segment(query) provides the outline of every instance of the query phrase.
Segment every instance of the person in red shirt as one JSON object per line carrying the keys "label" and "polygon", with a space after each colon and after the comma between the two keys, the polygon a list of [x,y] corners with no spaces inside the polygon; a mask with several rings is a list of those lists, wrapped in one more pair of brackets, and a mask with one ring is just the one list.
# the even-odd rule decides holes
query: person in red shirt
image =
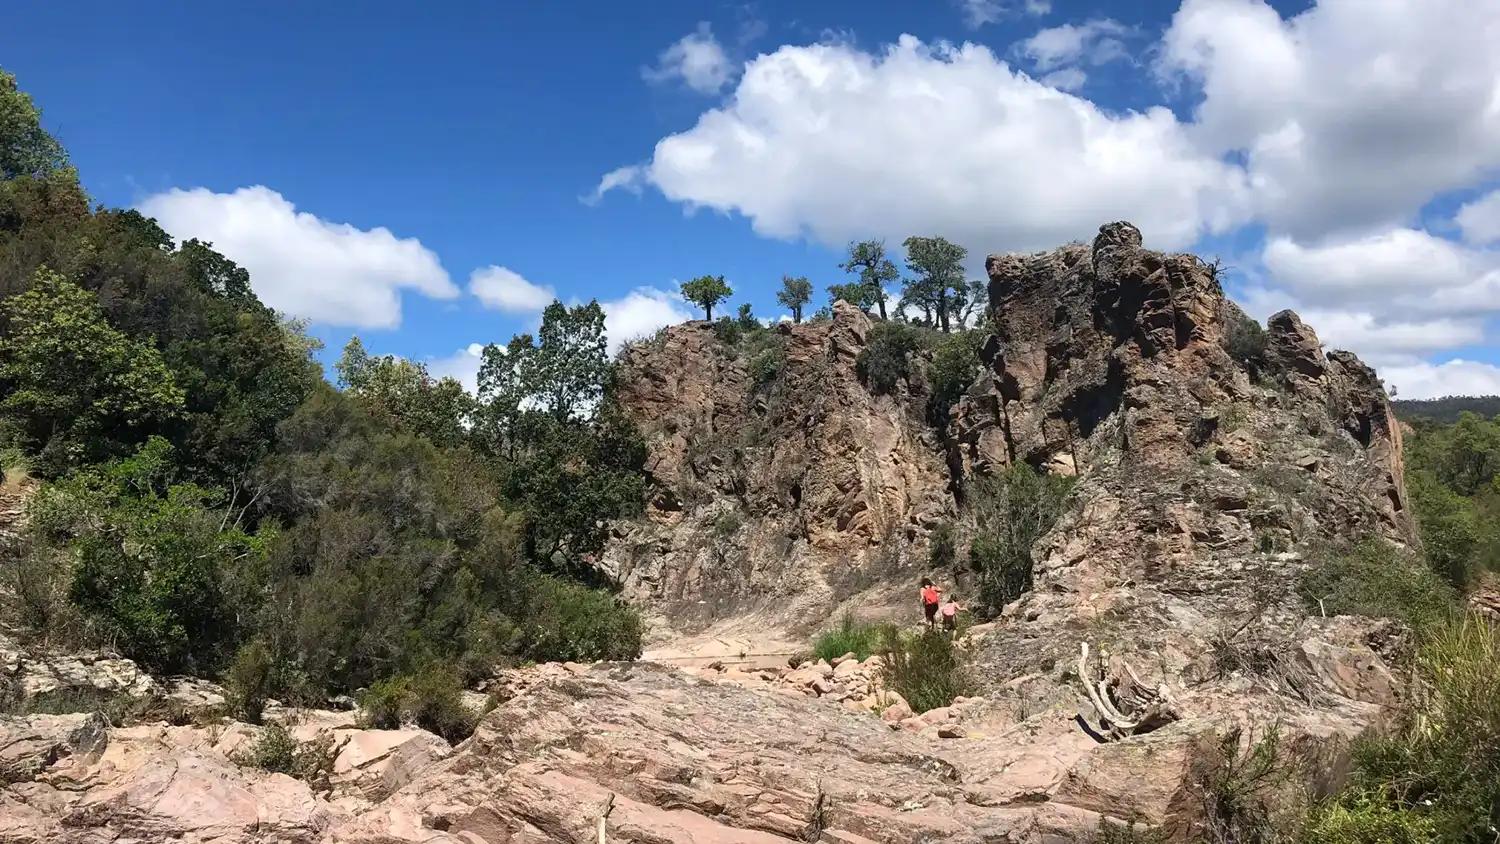
{"label": "person in red shirt", "polygon": [[922,581],[921,595],[923,604],[925,622],[929,628],[934,626],[941,598],[941,589],[934,584],[930,578],[924,577]]}

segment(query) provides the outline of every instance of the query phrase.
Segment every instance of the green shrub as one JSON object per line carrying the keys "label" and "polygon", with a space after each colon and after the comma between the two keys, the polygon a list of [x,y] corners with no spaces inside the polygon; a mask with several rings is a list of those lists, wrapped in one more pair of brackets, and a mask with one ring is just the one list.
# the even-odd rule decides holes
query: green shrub
{"label": "green shrub", "polygon": [[1440,840],[1431,820],[1414,811],[1398,808],[1379,801],[1357,798],[1346,805],[1337,801],[1317,809],[1311,815],[1303,840],[1307,844],[1435,844]]}
{"label": "green shrub", "polygon": [[1236,309],[1233,318],[1229,319],[1225,335],[1225,347],[1229,356],[1244,366],[1252,379],[1258,379],[1267,366],[1268,335],[1259,322]]}
{"label": "green shrub", "polygon": [[852,652],[862,661],[879,651],[884,642],[887,628],[881,625],[866,625],[858,623],[852,613],[846,612],[841,619],[838,627],[820,634],[813,644],[812,659],[832,660]]}
{"label": "green shrub", "polygon": [[274,666],[271,653],[262,642],[257,641],[246,645],[239,650],[225,675],[226,694],[231,716],[252,724],[260,724],[266,701],[270,697],[274,682]]}
{"label": "green shrub", "polygon": [[261,733],[250,745],[240,760],[242,764],[268,772],[295,775],[300,744],[282,724],[276,723],[265,728]]}
{"label": "green shrub", "polygon": [[530,601],[529,615],[524,619],[519,655],[539,662],[552,660],[586,662],[602,660],[634,660],[640,655],[644,633],[644,625],[636,609],[605,592],[547,576],[535,576],[528,579],[525,591]]}
{"label": "green shrub", "polygon": [[1358,615],[1399,619],[1420,628],[1445,618],[1455,605],[1456,595],[1450,587],[1418,558],[1380,539],[1370,539],[1351,547],[1322,549],[1321,558],[1300,576],[1299,590],[1311,612],[1327,616]]}
{"label": "green shrub", "polygon": [[1407,476],[1413,512],[1418,524],[1424,554],[1430,566],[1456,588],[1463,589],[1470,585],[1481,570],[1488,567],[1483,552],[1488,550],[1481,536],[1480,511],[1475,502],[1444,485],[1430,471],[1413,471]]}
{"label": "green shrub", "polygon": [[285,774],[311,783],[316,791],[326,791],[330,789],[329,779],[337,756],[343,745],[335,746],[333,735],[325,730],[320,730],[314,739],[300,743],[280,722],[267,726],[249,747],[232,757],[239,764],[268,772]]}
{"label": "green shrub", "polygon": [[990,476],[981,478],[971,485],[967,505],[975,515],[976,533],[970,545],[970,564],[978,573],[979,609],[985,616],[995,616],[1007,604],[1032,588],[1032,546],[1052,528],[1061,514],[1075,478],[1039,473],[1023,461]]}
{"label": "green shrub", "polygon": [[1089,844],[1167,844],[1168,838],[1164,831],[1150,827],[1139,827],[1135,821],[1122,824],[1112,822],[1101,816],[1097,831]]}
{"label": "green shrub", "polygon": [[940,430],[946,429],[950,410],[974,383],[979,369],[979,352],[985,332],[977,330],[962,330],[943,336],[934,348],[931,381],[931,392],[927,408],[929,424]]}
{"label": "green shrub", "polygon": [[893,392],[899,383],[909,378],[911,367],[911,355],[921,347],[922,334],[919,329],[901,322],[889,321],[876,324],[867,335],[865,348],[860,351],[855,362],[857,376],[876,396]]}
{"label": "green shrub", "polygon": [[[1411,840],[1454,842],[1492,842],[1500,822],[1500,630],[1481,616],[1450,616],[1447,622],[1429,628],[1416,654],[1410,708],[1395,734],[1357,745],[1350,787],[1338,801],[1348,812],[1367,816],[1359,822],[1372,829],[1378,824],[1416,835],[1435,828],[1436,836]],[[1404,838],[1351,840],[1406,840]]]}
{"label": "green shrub", "polygon": [[408,721],[453,743],[457,743],[472,734],[477,720],[475,715],[463,705],[459,674],[450,667],[433,665],[413,675],[396,677],[373,684],[360,698],[363,725],[377,729],[396,729]]}
{"label": "green shrub", "polygon": [[885,661],[885,675],[887,686],[900,694],[917,714],[950,705],[955,697],[973,694],[973,685],[963,656],[954,644],[953,638],[938,629],[925,629],[919,633],[903,634],[894,627],[885,628],[881,654]]}
{"label": "green shrub", "polygon": [[955,530],[952,522],[944,521],[935,526],[929,538],[929,567],[936,569],[945,569],[951,567],[956,560]]}
{"label": "green shrub", "polygon": [[785,351],[779,343],[768,346],[755,354],[750,359],[747,366],[750,375],[756,385],[765,385],[775,380],[781,373],[785,366]]}

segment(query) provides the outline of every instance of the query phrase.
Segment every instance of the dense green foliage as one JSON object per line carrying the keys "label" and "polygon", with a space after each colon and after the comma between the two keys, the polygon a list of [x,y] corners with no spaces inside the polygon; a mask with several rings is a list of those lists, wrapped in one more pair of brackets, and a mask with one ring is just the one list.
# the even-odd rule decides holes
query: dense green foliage
{"label": "dense green foliage", "polygon": [[1406,454],[1408,487],[1428,562],[1457,588],[1468,588],[1483,574],[1500,571],[1500,490],[1495,479],[1500,470],[1500,422],[1464,411],[1451,427],[1419,422],[1414,435],[1408,438]]}
{"label": "dense green foliage", "polygon": [[838,626],[819,635],[813,645],[812,658],[830,661],[852,652],[861,661],[878,654],[884,661],[882,680],[886,688],[900,694],[917,714],[950,705],[955,697],[974,694],[973,682],[964,651],[955,645],[955,635],[936,628],[919,631],[904,631],[894,624],[862,624],[847,614],[842,617]]}
{"label": "dense green foliage", "polygon": [[885,628],[881,626],[861,625],[850,612],[841,617],[838,627],[822,632],[815,640],[812,649],[812,658],[830,661],[851,653],[862,661],[879,652],[885,643]]}
{"label": "dense green foliage", "polygon": [[794,323],[801,323],[803,308],[811,299],[812,286],[806,277],[799,277],[783,276],[781,290],[777,292],[777,302],[791,311]]}
{"label": "dense green foliage", "polygon": [[1420,628],[1445,618],[1454,605],[1455,593],[1419,556],[1399,549],[1384,540],[1373,538],[1349,548],[1326,549],[1319,556],[1318,564],[1303,574],[1298,586],[1309,611],[1321,615],[1358,615],[1396,618]]}
{"label": "dense green foliage", "polygon": [[872,240],[850,243],[847,248],[847,259],[838,266],[847,273],[857,274],[858,278],[856,282],[831,286],[829,290],[833,299],[843,298],[867,311],[872,307],[877,307],[881,319],[887,319],[887,286],[899,280],[899,272],[893,261],[887,257],[883,241]]}
{"label": "dense green foliage", "polygon": [[884,644],[880,652],[885,662],[884,672],[887,686],[901,694],[916,714],[952,704],[955,697],[975,694],[964,653],[956,646],[951,634],[936,628],[904,633],[888,626],[884,631]]}
{"label": "dense green foliage", "polygon": [[1258,379],[1268,366],[1268,358],[1269,336],[1259,322],[1232,307],[1233,315],[1227,322],[1225,333],[1225,349],[1231,357],[1245,367],[1251,379]]}
{"label": "dense green foliage", "polygon": [[705,275],[680,284],[680,292],[684,299],[704,309],[706,320],[713,321],[713,309],[717,304],[733,295],[733,290],[724,280],[723,276],[711,276]]}
{"label": "dense green foliage", "polygon": [[899,384],[909,380],[913,371],[914,355],[924,348],[923,335],[919,329],[905,323],[891,321],[880,323],[873,327],[867,337],[866,346],[859,352],[855,363],[857,377],[876,395],[892,394]]}
{"label": "dense green foliage", "polygon": [[997,615],[1004,606],[1031,589],[1033,567],[1032,546],[1053,527],[1063,510],[1064,503],[1075,478],[1039,472],[1022,461],[992,475],[975,479],[966,494],[966,506],[973,514],[976,532],[970,546],[970,564],[977,574],[978,600],[976,608],[983,616]]}
{"label": "dense green foliage", "polygon": [[154,671],[189,672],[224,679],[235,714],[256,721],[267,699],[316,700],[328,694],[383,689],[399,710],[453,737],[467,728],[451,707],[461,686],[507,660],[632,658],[641,650],[642,622],[608,592],[595,564],[610,520],[641,512],[644,442],[611,402],[613,380],[599,304],[547,307],[538,333],[486,348],[478,396],[412,362],[369,354],[355,337],[336,365],[342,391],[325,382],[304,327],[259,303],[247,272],[200,241],[177,244],[154,222],[133,211],[94,209],[30,100],[0,73],[0,442],[10,483],[25,471],[45,483],[32,500],[27,532],[0,560],[8,618],[57,644],[109,643]]}

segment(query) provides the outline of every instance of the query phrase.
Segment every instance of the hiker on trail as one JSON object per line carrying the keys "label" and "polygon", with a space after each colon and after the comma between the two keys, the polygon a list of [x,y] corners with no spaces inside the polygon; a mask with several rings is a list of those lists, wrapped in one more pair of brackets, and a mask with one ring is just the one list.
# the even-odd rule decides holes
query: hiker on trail
{"label": "hiker on trail", "polygon": [[936,586],[930,578],[923,577],[921,595],[923,604],[925,623],[930,628],[934,626],[939,607],[941,590]]}
{"label": "hiker on trail", "polygon": [[958,612],[962,611],[963,607],[955,600],[950,600],[941,606],[940,610],[940,614],[944,630],[950,633],[956,631],[956,621]]}

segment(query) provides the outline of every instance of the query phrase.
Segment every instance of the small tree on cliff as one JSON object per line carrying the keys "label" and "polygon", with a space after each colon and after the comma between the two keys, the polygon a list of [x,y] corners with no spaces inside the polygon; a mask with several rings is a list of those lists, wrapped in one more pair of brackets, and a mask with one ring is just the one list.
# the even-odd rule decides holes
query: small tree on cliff
{"label": "small tree on cliff", "polygon": [[[838,266],[847,273],[859,273],[859,284],[865,289],[863,299],[878,307],[881,319],[887,319],[886,305],[887,295],[885,291],[887,285],[899,280],[899,271],[893,262],[886,256],[884,241],[871,241],[851,242],[848,246],[848,259]],[[841,291],[853,293],[845,289],[852,285],[838,285]],[[861,304],[846,296],[839,296],[852,303]]]}
{"label": "small tree on cliff", "polygon": [[681,294],[687,300],[704,309],[706,319],[711,321],[713,308],[720,302],[733,295],[733,290],[725,282],[723,276],[709,276],[705,275],[681,284]]}
{"label": "small tree on cliff", "polygon": [[811,298],[812,286],[806,277],[795,278],[784,275],[782,281],[783,288],[777,294],[777,299],[780,304],[789,309],[792,313],[794,323],[800,323],[802,319],[802,308]]}
{"label": "small tree on cliff", "polygon": [[921,311],[944,332],[950,331],[952,321],[959,319],[968,290],[964,277],[963,262],[968,253],[964,248],[941,237],[913,237],[906,238],[903,244],[907,252],[906,266],[917,276],[907,282],[901,302],[902,308],[913,307]]}

